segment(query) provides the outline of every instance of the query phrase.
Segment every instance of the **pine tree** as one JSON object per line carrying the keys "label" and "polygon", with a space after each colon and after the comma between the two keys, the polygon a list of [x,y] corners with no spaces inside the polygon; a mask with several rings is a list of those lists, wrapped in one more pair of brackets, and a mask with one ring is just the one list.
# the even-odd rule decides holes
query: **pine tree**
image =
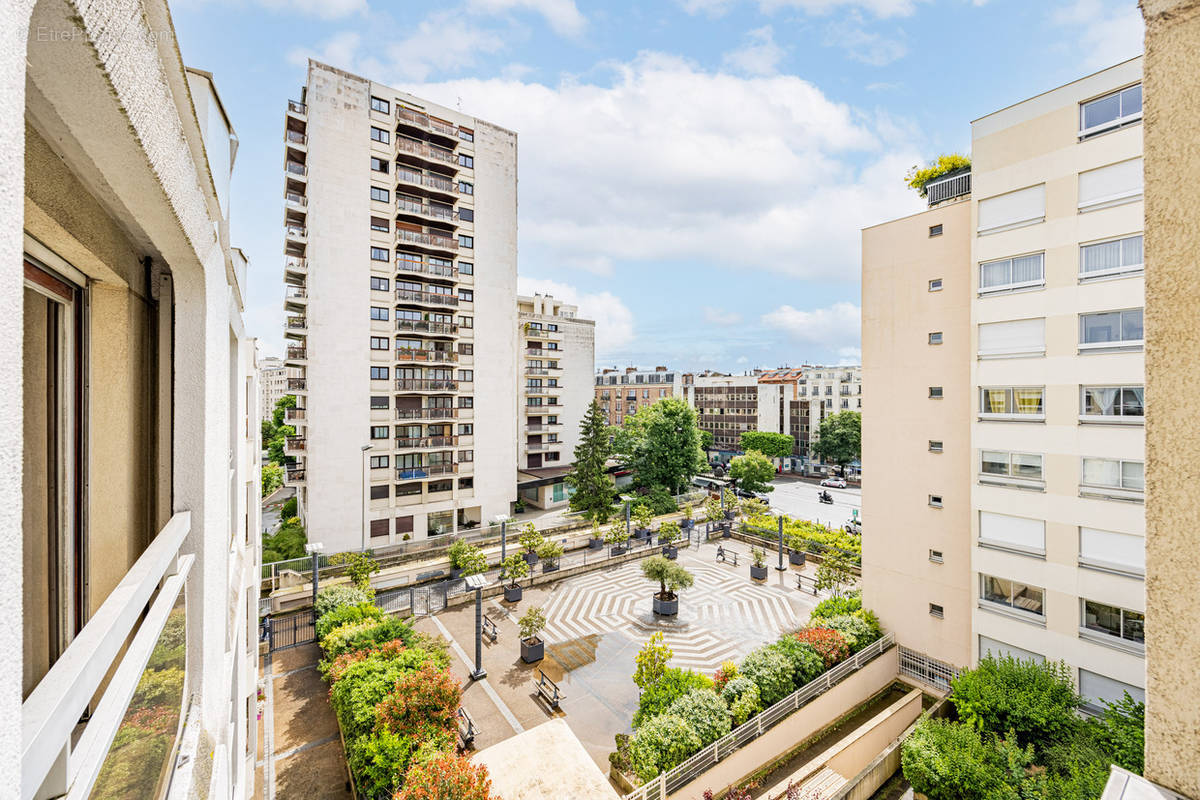
{"label": "pine tree", "polygon": [[609,519],[616,494],[615,487],[606,470],[606,463],[611,454],[611,445],[608,427],[598,402],[593,400],[580,424],[580,440],[574,451],[574,468],[565,481],[575,490],[570,500],[571,510],[583,512],[584,517],[603,525]]}

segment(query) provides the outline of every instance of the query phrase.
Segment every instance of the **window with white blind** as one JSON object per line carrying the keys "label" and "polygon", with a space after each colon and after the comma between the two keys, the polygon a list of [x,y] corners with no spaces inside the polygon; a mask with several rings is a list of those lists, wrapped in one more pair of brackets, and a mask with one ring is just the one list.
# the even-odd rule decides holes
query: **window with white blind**
{"label": "window with white blind", "polygon": [[981,511],[979,518],[979,537],[978,542],[980,546],[1015,551],[1025,554],[1045,556],[1045,521],[990,512]]}
{"label": "window with white blind", "polygon": [[978,291],[980,295],[1041,287],[1044,286],[1044,252],[980,263],[979,268],[979,287]]}
{"label": "window with white blind", "polygon": [[1140,577],[1145,575],[1145,542],[1144,537],[1133,534],[1115,532],[1083,527],[1079,527],[1079,557],[1078,562],[1081,566]]}
{"label": "window with white blind", "polygon": [[985,359],[1038,356],[1045,355],[1045,318],[1037,318],[980,324],[978,328],[978,358]]}
{"label": "window with white blind", "polygon": [[1082,668],[1079,671],[1079,692],[1084,698],[1084,710],[1093,714],[1102,713],[1107,704],[1112,704],[1122,700],[1126,692],[1136,702],[1145,703],[1145,690],[1138,687]]}
{"label": "window with white blind", "polygon": [[980,453],[979,469],[980,483],[1026,486],[1030,488],[1044,488],[1043,459],[1042,454],[1026,453],[982,449]]}
{"label": "window with white blind", "polygon": [[1130,274],[1141,274],[1144,269],[1143,234],[1080,245],[1080,265],[1079,280],[1084,281]]}
{"label": "window with white blind", "polygon": [[1044,655],[980,635],[979,640],[979,651],[980,659],[989,655],[997,659],[1009,657],[1022,661],[1032,661],[1036,663],[1044,663],[1045,659]]}
{"label": "window with white blind", "polygon": [[1143,159],[1139,157],[1085,172],[1079,173],[1078,190],[1078,208],[1081,213],[1141,200],[1143,192]]}
{"label": "window with white blind", "polygon": [[1079,138],[1081,139],[1142,120],[1142,87],[1140,83],[1080,104],[1080,127]]}
{"label": "window with white blind", "polygon": [[1104,351],[1142,349],[1144,342],[1143,317],[1143,308],[1093,313],[1079,315],[1080,328],[1079,351],[1097,350]]}
{"label": "window with white blind", "polygon": [[1080,494],[1115,499],[1142,500],[1145,486],[1144,469],[1144,462],[1118,459],[1094,458],[1081,458],[1081,477]]}
{"label": "window with white blind", "polygon": [[983,235],[1043,222],[1045,218],[1045,184],[1039,185],[980,200],[978,208],[978,234]]}

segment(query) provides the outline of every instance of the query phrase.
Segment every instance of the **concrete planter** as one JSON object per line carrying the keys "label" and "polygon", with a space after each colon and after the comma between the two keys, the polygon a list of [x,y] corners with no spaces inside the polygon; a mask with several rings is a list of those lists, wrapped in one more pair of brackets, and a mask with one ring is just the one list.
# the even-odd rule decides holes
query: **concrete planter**
{"label": "concrete planter", "polygon": [[806,555],[804,551],[791,550],[789,553],[789,564],[797,566],[804,566],[806,563]]}
{"label": "concrete planter", "polygon": [[727,539],[732,538],[732,531],[731,526],[727,522],[722,528],[722,537],[720,538]]}
{"label": "concrete planter", "polygon": [[546,561],[543,564],[542,572],[545,573],[556,571],[560,568],[556,562]]}
{"label": "concrete planter", "polygon": [[627,550],[626,546],[622,545],[617,545],[610,548],[610,556],[616,556],[623,555]]}
{"label": "concrete planter", "polygon": [[662,599],[656,594],[653,598],[653,613],[663,616],[674,616],[678,614],[678,598],[666,599]]}
{"label": "concrete planter", "polygon": [[450,579],[456,579],[460,577],[462,572],[462,568],[456,568],[452,567],[450,570]]}
{"label": "concrete planter", "polygon": [[538,561],[538,556],[536,552],[530,551],[526,551],[523,555],[524,560],[531,566],[535,565]]}
{"label": "concrete planter", "polygon": [[650,529],[641,528],[637,528],[634,532],[634,538],[639,539],[647,539],[650,537],[651,533]]}
{"label": "concrete planter", "polygon": [[765,565],[761,567],[751,565],[749,568],[750,572],[750,577],[754,580],[766,580],[768,573],[768,569]]}
{"label": "concrete planter", "polygon": [[504,590],[504,599],[508,602],[519,602],[523,596],[523,588],[520,586],[505,585]]}
{"label": "concrete planter", "polygon": [[734,520],[736,516],[736,511],[730,510],[726,510],[725,515],[726,520]]}
{"label": "concrete planter", "polygon": [[524,663],[534,663],[544,658],[544,642],[539,639],[523,639],[521,642],[521,658]]}
{"label": "concrete planter", "polygon": [[678,556],[678,548],[672,545],[662,546],[662,555],[671,560],[676,560]]}
{"label": "concrete planter", "polygon": [[695,520],[685,520],[680,523],[682,529],[687,530],[693,530],[695,526]]}
{"label": "concrete planter", "polygon": [[602,548],[604,543],[602,538],[597,538],[593,539],[589,538],[588,547],[591,550],[597,550]]}

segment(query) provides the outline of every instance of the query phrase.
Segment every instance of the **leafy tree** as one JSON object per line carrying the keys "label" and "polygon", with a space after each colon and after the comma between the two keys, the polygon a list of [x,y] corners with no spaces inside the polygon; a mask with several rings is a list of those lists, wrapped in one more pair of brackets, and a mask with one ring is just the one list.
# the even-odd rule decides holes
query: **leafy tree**
{"label": "leafy tree", "polygon": [[702,449],[696,411],[680,398],[666,397],[648,406],[643,406],[633,415],[626,417],[624,424],[613,432],[614,453],[633,469],[638,485],[646,487],[664,486],[673,494],[680,494],[692,477],[707,469],[707,463]]}
{"label": "leafy tree", "polygon": [[1040,751],[1053,743],[1067,740],[1081,724],[1076,712],[1083,702],[1074,689],[1071,669],[1065,662],[1018,660],[1009,656],[998,658],[989,656],[979,660],[977,668],[962,671],[952,682],[952,700],[962,721],[978,730],[999,735],[1012,731],[1021,747],[1032,744]]}
{"label": "leafy tree", "polygon": [[653,556],[642,561],[641,568],[644,576],[649,580],[658,581],[660,585],[659,598],[665,600],[674,599],[677,591],[693,586],[694,580],[692,574],[676,562],[661,556]]}
{"label": "leafy tree", "polygon": [[272,411],[272,416],[270,420],[263,420],[260,425],[260,430],[263,448],[267,450],[269,463],[279,465],[294,463],[295,459],[290,456],[285,456],[283,451],[286,437],[295,434],[294,426],[284,424],[284,419],[287,409],[296,408],[296,397],[292,395],[285,395],[277,401]]}
{"label": "leafy tree", "polygon": [[660,714],[644,722],[638,729],[629,744],[630,763],[637,777],[644,782],[651,780],[657,775],[678,765],[702,746],[699,735],[685,720],[675,714]]}
{"label": "leafy tree", "polygon": [[705,430],[700,430],[700,442],[701,448],[705,451],[711,450],[713,448],[715,441],[715,437],[712,431]]}
{"label": "leafy tree", "polygon": [[440,753],[426,762],[416,758],[405,774],[403,787],[395,796],[396,800],[487,800],[491,799],[491,784],[486,766],[474,763],[462,756],[451,753]]}
{"label": "leafy tree", "polygon": [[456,733],[457,712],[461,697],[461,687],[449,672],[427,662],[419,671],[408,671],[401,675],[396,682],[393,690],[378,705],[376,710],[379,728],[400,733],[418,733],[420,738],[428,738],[430,730]]}
{"label": "leafy tree", "polygon": [[632,508],[631,516],[638,528],[644,530],[648,530],[653,523],[654,518],[654,514],[648,504],[642,503],[638,503]]}
{"label": "leafy tree", "polygon": [[821,562],[817,568],[815,579],[815,586],[818,591],[830,590],[835,596],[840,595],[842,587],[852,583],[855,577],[852,568],[853,561],[850,556],[838,550],[829,550],[823,556]]}
{"label": "leafy tree", "polygon": [[570,499],[570,510],[581,512],[585,518],[601,524],[607,522],[611,515],[616,496],[616,489],[606,470],[607,461],[612,454],[611,437],[598,401],[593,400],[580,424],[580,439],[575,448],[573,469],[564,480],[575,490]]}
{"label": "leafy tree", "polygon": [[553,566],[564,553],[564,548],[560,543],[550,540],[545,540],[537,547],[536,552],[539,558]]}
{"label": "leafy tree", "polygon": [[373,597],[374,592],[370,584],[370,576],[380,571],[380,565],[370,556],[361,552],[343,552],[336,554],[329,559],[329,564],[333,566],[345,565],[347,574],[354,586]]}
{"label": "leafy tree", "polygon": [[543,607],[532,607],[526,611],[526,613],[519,618],[518,623],[521,638],[525,640],[537,638],[548,622]]}
{"label": "leafy tree", "polygon": [[274,534],[264,534],[262,540],[263,553],[262,560],[264,564],[301,558],[306,555],[305,546],[307,542],[305,530],[298,517],[286,518]]}
{"label": "leafy tree", "polygon": [[293,495],[293,496],[284,501],[281,511],[281,517],[287,519],[298,516],[298,502],[297,497]]}
{"label": "leafy tree", "polygon": [[1144,703],[1136,701],[1126,692],[1123,698],[1115,703],[1107,703],[1104,712],[1097,718],[1088,721],[1088,727],[1099,747],[1118,765],[1140,775],[1144,770],[1144,750],[1145,744],[1144,725],[1145,707]]}
{"label": "leafy tree", "polygon": [[769,458],[761,452],[751,450],[742,455],[733,458],[730,464],[729,478],[737,485],[743,489],[753,492],[772,492],[774,487],[770,485],[770,481],[774,479],[776,474],[775,466]]}
{"label": "leafy tree", "polygon": [[269,463],[262,466],[261,471],[261,497],[267,497],[275,491],[282,485],[284,473],[283,468],[277,464]]}
{"label": "leafy tree", "polygon": [[861,412],[847,410],[826,417],[820,424],[818,432],[819,439],[811,446],[814,454],[843,468],[851,462],[861,458]]}
{"label": "leafy tree", "polygon": [[663,632],[655,632],[647,641],[635,656],[636,669],[633,678],[634,683],[643,691],[661,679],[673,654],[672,650],[665,642]]}
{"label": "leafy tree", "polygon": [[782,699],[792,692],[794,685],[793,675],[794,671],[792,662],[777,648],[767,645],[753,650],[743,661],[740,672],[758,687],[760,698],[764,707],[768,707]]}
{"label": "leafy tree", "polygon": [[512,587],[518,586],[517,581],[521,578],[526,577],[529,573],[529,565],[522,555],[515,553],[506,557],[501,564],[501,573],[502,577],[509,579]]}
{"label": "leafy tree", "polygon": [[666,713],[680,717],[696,732],[703,747],[719,739],[729,733],[731,728],[728,707],[722,696],[712,689],[692,689],[681,697],[675,700],[667,709]]}
{"label": "leafy tree", "polygon": [[926,185],[935,179],[958,169],[971,167],[971,157],[955,153],[939,155],[934,161],[925,167],[913,166],[905,176],[905,185],[917,190],[922,198],[926,197]]}
{"label": "leafy tree", "polygon": [[629,534],[626,527],[623,523],[618,522],[611,525],[603,537],[604,542],[610,545],[619,546],[627,542],[629,538]]}
{"label": "leafy tree", "polygon": [[825,669],[824,661],[815,648],[809,642],[803,642],[791,635],[785,635],[771,646],[784,656],[788,661],[791,667],[791,676],[793,688],[800,688],[820,675]]}
{"label": "leafy tree", "polygon": [[1018,800],[1018,795],[1007,786],[997,753],[976,729],[942,719],[924,718],[902,744],[901,761],[904,776],[914,789],[932,800]]}
{"label": "leafy tree", "polygon": [[756,451],[770,458],[783,458],[790,457],[794,450],[794,438],[789,435],[764,431],[745,431],[740,434],[740,448],[744,452]]}
{"label": "leafy tree", "polygon": [[483,573],[488,569],[487,557],[478,546],[464,540],[456,540],[448,549],[448,557],[452,568],[460,570],[462,575],[466,576]]}
{"label": "leafy tree", "polygon": [[540,545],[544,542],[544,537],[537,529],[533,522],[529,522],[523,527],[518,540],[521,547],[528,553],[535,553]]}
{"label": "leafy tree", "polygon": [[678,522],[668,520],[661,523],[658,531],[660,544],[669,545],[679,539],[681,535],[681,530]]}

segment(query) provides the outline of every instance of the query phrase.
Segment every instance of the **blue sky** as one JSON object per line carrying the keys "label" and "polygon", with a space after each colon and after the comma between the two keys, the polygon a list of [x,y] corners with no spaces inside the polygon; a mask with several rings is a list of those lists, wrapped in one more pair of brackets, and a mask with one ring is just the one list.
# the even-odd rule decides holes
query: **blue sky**
{"label": "blue sky", "polygon": [[286,99],[298,98],[309,56],[513,129],[519,133],[519,269],[521,291],[547,291],[580,305],[582,314],[597,319],[597,365],[666,364],[681,369],[740,369],[805,363],[855,363],[859,358],[859,232],[862,227],[919,210],[920,202],[902,183],[907,168],[944,152],[968,149],[970,120],[1141,52],[1141,22],[1134,0],[634,0],[445,0],[436,4],[374,0],[174,0],[173,16],[185,63],[212,71],[241,140],[233,188],[233,239],[252,259],[247,321],[266,355],[280,354],[282,339],[282,125]]}

